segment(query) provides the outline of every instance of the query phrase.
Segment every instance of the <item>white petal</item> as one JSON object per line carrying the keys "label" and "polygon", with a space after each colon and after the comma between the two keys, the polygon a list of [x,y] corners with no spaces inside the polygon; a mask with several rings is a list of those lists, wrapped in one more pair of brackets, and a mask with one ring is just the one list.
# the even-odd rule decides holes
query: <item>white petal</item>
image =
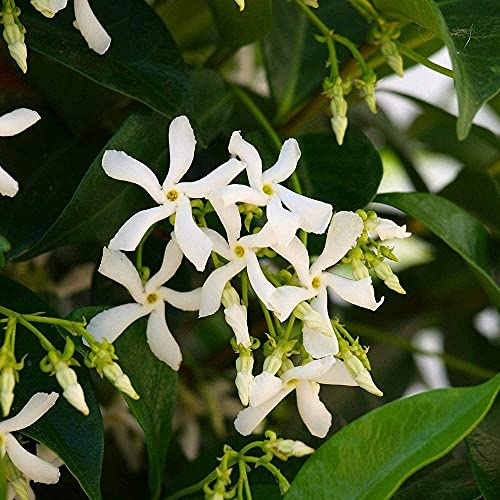
{"label": "white petal", "polygon": [[20,430],[30,426],[37,421],[48,411],[54,406],[59,396],[57,393],[53,392],[49,394],[40,392],[33,395],[23,408],[19,412],[18,414],[10,418],[0,422],[0,434],[4,434]]}
{"label": "white petal", "polygon": [[311,434],[318,437],[322,438],[326,436],[331,426],[332,416],[321,401],[319,397],[319,392],[320,388],[319,384],[313,382],[303,381],[298,383],[297,388],[297,404],[300,416]]}
{"label": "white petal", "polygon": [[379,237],[382,241],[386,240],[406,238],[411,236],[411,233],[406,231],[406,225],[399,226],[391,220],[378,217],[372,221],[369,221],[368,226],[368,231],[373,234]]}
{"label": "white petal", "polygon": [[188,198],[182,197],[179,202],[176,213],[175,225],[174,229],[177,242],[187,259],[193,263],[198,271],[204,271],[208,259],[213,248],[213,244],[211,240],[197,225],[193,219],[191,205]]}
{"label": "white petal", "polygon": [[194,157],[196,141],[193,130],[186,116],[179,116],[171,122],[169,130],[169,140],[170,162],[169,170],[166,178],[163,184],[164,187],[178,183],[187,171],[191,165]]}
{"label": "white petal", "polygon": [[282,201],[289,210],[300,217],[300,227],[307,232],[319,234],[323,234],[327,228],[332,216],[333,209],[330,204],[301,195],[282,186],[277,186],[276,188],[279,196]]}
{"label": "white petal", "polygon": [[267,206],[267,216],[269,223],[276,235],[279,245],[286,246],[292,241],[300,225],[300,220],[299,216],[285,209],[282,205],[278,196],[275,195],[271,197]]}
{"label": "white petal", "polygon": [[103,169],[108,176],[118,180],[133,183],[143,188],[157,203],[162,204],[165,200],[165,195],[157,178],[153,171],[143,163],[121,151],[111,150],[107,150],[104,154],[102,160],[102,165]]}
{"label": "white petal", "polygon": [[136,302],[142,303],[145,296],[143,287],[138,273],[135,267],[125,254],[120,251],[115,250],[111,250],[105,247],[103,251],[102,257],[98,272],[107,277],[124,286],[130,293]]}
{"label": "white petal", "polygon": [[258,206],[265,206],[268,202],[268,196],[259,190],[248,186],[237,184],[232,184],[217,190],[213,192],[213,197],[220,197],[225,205],[230,205],[239,202],[247,203]]}
{"label": "white petal", "polygon": [[291,263],[295,270],[302,285],[307,287],[311,286],[312,277],[309,272],[309,255],[306,247],[298,237],[294,237],[290,243],[287,246],[273,245],[273,249],[286,260]]}
{"label": "white petal", "polygon": [[207,198],[216,190],[225,186],[230,182],[244,169],[245,164],[233,158],[217,168],[200,180],[192,182],[180,183],[179,188],[190,198]]}
{"label": "white petal", "polygon": [[264,371],[253,379],[250,385],[249,399],[251,407],[259,406],[279,393],[283,388],[283,382],[279,377],[275,376],[271,373]]}
{"label": "white petal", "polygon": [[20,108],[0,116],[0,137],[8,137],[16,135],[22,132],[34,124],[41,119],[40,115],[35,111],[25,108]]}
{"label": "white petal", "polygon": [[178,309],[185,311],[195,311],[199,310],[201,301],[201,293],[202,289],[201,287],[187,292],[182,292],[163,287],[159,291],[162,299]]}
{"label": "white petal", "polygon": [[104,54],[110,46],[111,42],[111,38],[96,17],[93,12],[87,0],[74,0],[74,9],[77,29],[79,30],[90,48],[100,55]]}
{"label": "white petal", "polygon": [[234,252],[230,248],[228,244],[220,234],[214,230],[209,228],[201,228],[204,233],[210,238],[213,244],[213,250],[214,252],[228,260],[232,260],[235,256]]}
{"label": "white petal", "polygon": [[224,313],[226,322],[231,328],[235,335],[237,345],[242,345],[249,348],[251,344],[248,327],[247,314],[247,310],[245,306],[240,304],[234,304],[224,309]]}
{"label": "white petal", "polygon": [[182,261],[183,255],[182,251],[177,243],[174,239],[171,239],[166,246],[162,263],[159,271],[150,278],[146,284],[145,288],[147,292],[153,291],[171,279],[174,275],[180,266]]}
{"label": "white petal", "polygon": [[281,149],[277,162],[263,173],[263,183],[280,183],[290,177],[296,168],[301,155],[301,152],[297,141],[292,138],[285,141]]}
{"label": "white petal", "polygon": [[59,469],[55,466],[41,459],[25,450],[15,438],[12,435],[8,434],[4,436],[6,450],[9,457],[14,464],[28,479],[45,484],[53,484],[58,482],[60,476]]}
{"label": "white petal", "polygon": [[324,249],[321,254],[311,267],[311,273],[313,276],[330,267],[337,263],[350,249],[356,245],[357,238],[362,234],[364,227],[363,220],[354,212],[341,211],[334,215],[330,224]]}
{"label": "white petal", "polygon": [[174,213],[176,207],[172,204],[162,205],[152,208],[140,211],[127,220],[107,246],[111,249],[116,250],[133,251],[137,248],[143,236],[152,225],[167,218]]}
{"label": "white petal", "polygon": [[12,197],[16,195],[19,189],[19,186],[16,180],[12,177],[4,170],[0,166],[0,194],[6,196]]}
{"label": "white petal", "polygon": [[333,336],[327,336],[321,333],[308,328],[303,328],[303,344],[306,351],[315,359],[322,358],[326,356],[334,355],[338,353],[339,349],[338,341],[331,326],[328,310],[328,297],[326,287],[321,287],[318,291],[318,296],[311,301],[311,308],[321,314],[326,321],[325,322],[330,328]]}
{"label": "white petal", "polygon": [[257,189],[260,189],[262,185],[262,161],[258,152],[254,146],[243,139],[239,131],[235,131],[231,136],[228,149],[231,154],[239,157],[245,163],[250,186]]}
{"label": "white petal", "polygon": [[333,366],[316,380],[318,383],[328,385],[335,385],[356,386],[358,385],[354,377],[350,373],[346,367],[344,362],[337,360]]}
{"label": "white petal", "polygon": [[133,303],[118,306],[102,312],[92,318],[86,328],[97,341],[101,342],[105,337],[110,343],[114,342],[125,329],[138,319],[148,314],[151,310],[141,305]]}
{"label": "white petal", "polygon": [[239,243],[246,248],[252,248],[256,249],[261,248],[267,248],[277,244],[277,238],[276,234],[270,224],[266,223],[262,229],[258,232],[250,235],[245,236],[239,239]]}
{"label": "white petal", "polygon": [[210,198],[209,200],[222,223],[226,232],[229,245],[231,246],[240,238],[241,230],[241,217],[238,209],[237,204],[225,205],[221,198],[217,197],[218,198]]}
{"label": "white petal", "polygon": [[315,296],[317,291],[313,289],[308,289],[296,286],[290,286],[286,285],[277,288],[270,300],[273,310],[278,318],[281,322],[285,321],[290,315],[294,309],[298,304]]}
{"label": "white petal", "polygon": [[245,253],[245,259],[246,261],[249,280],[256,294],[268,309],[272,310],[271,299],[276,289],[266,278],[260,266],[257,258],[255,254],[247,250]]}
{"label": "white petal", "polygon": [[152,312],[149,318],[147,328],[147,340],[153,354],[160,360],[164,362],[174,370],[178,370],[182,361],[182,355],[179,346],[168,328],[165,318],[165,308],[164,303],[160,303]]}
{"label": "white petal", "polygon": [[287,382],[293,380],[300,380],[315,381],[330,369],[336,361],[332,356],[326,356],[324,358],[312,361],[302,366],[297,366],[286,371],[281,376],[284,382]]}
{"label": "white petal", "polygon": [[324,272],[321,276],[322,281],[326,283],[332,290],[344,300],[352,304],[374,311],[383,303],[384,297],[378,303],[375,298],[374,290],[371,277],[367,277],[361,280],[351,279],[339,276],[329,272]]}
{"label": "white petal", "polygon": [[294,389],[294,385],[287,385],[284,389],[261,405],[256,407],[249,407],[239,412],[239,413],[234,423],[236,430],[241,434],[245,436],[251,434],[271,411]]}
{"label": "white petal", "polygon": [[201,295],[201,303],[199,311],[199,317],[205,317],[215,313],[221,305],[222,295],[225,285],[235,276],[244,269],[246,264],[243,259],[237,259],[217,269],[212,272],[203,285]]}

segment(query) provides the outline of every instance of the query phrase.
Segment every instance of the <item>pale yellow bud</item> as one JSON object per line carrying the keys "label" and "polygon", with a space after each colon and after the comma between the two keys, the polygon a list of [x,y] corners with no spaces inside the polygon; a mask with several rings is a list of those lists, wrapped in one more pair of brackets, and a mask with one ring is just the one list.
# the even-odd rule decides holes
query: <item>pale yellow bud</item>
{"label": "pale yellow bud", "polygon": [[245,0],[235,0],[236,3],[239,7],[240,11],[243,11],[245,7]]}
{"label": "pale yellow bud", "polygon": [[27,73],[27,49],[26,45],[22,42],[16,42],[8,45],[9,52],[11,56],[15,61],[23,73]]}
{"label": "pale yellow bud", "polygon": [[401,286],[398,278],[393,272],[389,265],[384,262],[377,261],[374,265],[375,272],[379,278],[383,280],[387,287],[401,294],[406,294],[406,292]]}
{"label": "pale yellow bud", "polygon": [[308,328],[318,333],[331,337],[333,334],[329,324],[325,318],[321,314],[314,310],[312,308],[307,302],[302,302],[294,309],[294,313],[296,317],[304,322],[304,327]]}
{"label": "pale yellow bud", "polygon": [[348,120],[346,116],[342,116],[338,115],[339,116],[332,116],[331,121],[331,126],[334,133],[337,141],[339,145],[342,145],[347,128],[348,124]]}
{"label": "pale yellow bud", "polygon": [[347,369],[355,379],[358,385],[366,391],[378,396],[382,396],[383,394],[376,386],[373,381],[369,372],[358,358],[347,348],[341,348],[341,354],[344,360]]}
{"label": "pale yellow bud", "polygon": [[13,480],[9,481],[9,483],[15,493],[15,500],[29,500],[30,496],[29,491],[29,485],[28,481],[25,476],[21,475]]}
{"label": "pale yellow bud", "polygon": [[87,416],[90,412],[86,403],[84,393],[82,388],[78,382],[76,372],[72,369],[62,362],[60,362],[55,365],[56,378],[59,384],[63,389],[63,396],[69,403],[83,414]]}
{"label": "pale yellow bud", "polygon": [[290,457],[296,457],[298,458],[314,453],[314,449],[306,445],[300,441],[296,441],[289,439],[280,439],[271,444],[271,447],[274,453],[282,460],[286,460]]}
{"label": "pale yellow bud", "polygon": [[131,398],[135,400],[139,399],[139,396],[133,387],[130,380],[128,376],[124,374],[121,368],[118,364],[113,362],[103,365],[103,374],[114,387]]}
{"label": "pale yellow bud", "polygon": [[9,414],[14,398],[15,377],[13,368],[5,368],[2,372],[0,376],[0,402],[2,409],[3,415],[6,416]]}
{"label": "pale yellow bud", "polygon": [[315,8],[318,8],[319,6],[318,1],[316,0],[304,0],[304,3],[308,6]]}
{"label": "pale yellow bud", "polygon": [[237,388],[239,397],[242,404],[246,407],[249,403],[250,393],[250,386],[254,378],[251,372],[239,371],[236,376],[235,380],[235,384]]}
{"label": "pale yellow bud", "polygon": [[384,41],[381,46],[381,50],[382,54],[386,57],[388,64],[398,76],[403,77],[404,69],[403,60],[397,49],[396,44],[392,40]]}

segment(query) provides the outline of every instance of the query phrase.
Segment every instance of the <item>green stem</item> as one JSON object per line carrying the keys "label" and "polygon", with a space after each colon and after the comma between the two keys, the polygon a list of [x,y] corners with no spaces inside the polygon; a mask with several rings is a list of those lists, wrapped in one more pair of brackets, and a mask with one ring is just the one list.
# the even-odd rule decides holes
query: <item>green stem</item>
{"label": "green stem", "polygon": [[176,500],[185,496],[191,495],[192,494],[203,488],[205,484],[209,483],[218,477],[215,470],[196,483],[188,487],[182,489],[178,491],[167,497],[165,500]]}
{"label": "green stem", "polygon": [[240,460],[238,464],[240,476],[240,479],[243,483],[247,500],[252,500],[252,496],[248,479],[248,477],[246,469],[246,465],[244,461]]}
{"label": "green stem", "polygon": [[248,308],[249,301],[248,296],[249,284],[248,279],[248,275],[246,270],[245,270],[241,273],[242,291],[242,302],[244,306]]}
{"label": "green stem", "polygon": [[383,25],[385,22],[378,13],[368,0],[348,0],[358,12],[370,22],[374,19],[379,25]]}
{"label": "green stem", "polygon": [[357,47],[352,41],[345,37],[337,34],[333,35],[334,40],[347,47],[353,56],[358,62],[363,73],[364,74],[370,71],[361,53]]}
{"label": "green stem", "polygon": [[440,359],[449,367],[466,374],[484,379],[488,379],[493,377],[497,374],[490,370],[451,355],[446,353],[440,353],[416,347],[410,340],[394,336],[359,323],[351,323],[351,327],[363,336],[397,347],[408,352],[436,358]]}
{"label": "green stem", "polygon": [[36,315],[27,314],[23,314],[19,316],[27,321],[32,322],[38,323],[42,323],[63,326],[61,327],[72,329],[72,328],[76,329],[85,325],[85,322],[78,322],[57,318],[40,316]]}
{"label": "green stem", "polygon": [[395,41],[398,49],[401,53],[414,61],[433,70],[437,72],[453,79],[454,78],[454,74],[453,70],[451,70],[433,62],[428,59],[405,45],[399,42]]}
{"label": "green stem", "polygon": [[276,332],[270,313],[264,303],[260,300],[259,301],[262,310],[268,327],[269,333],[272,337],[276,338]]}
{"label": "green stem", "polygon": [[18,320],[19,324],[21,324],[35,335],[38,339],[43,348],[47,351],[57,350],[52,344],[36,327],[27,321],[23,317],[19,317]]}
{"label": "green stem", "polygon": [[146,241],[151,234],[154,230],[155,228],[155,224],[149,228],[144,235],[141,240],[136,250],[136,268],[139,272],[140,273],[143,266],[143,248]]}
{"label": "green stem", "polygon": [[284,340],[288,340],[291,334],[296,317],[295,314],[292,314],[288,321],[287,327],[283,338]]}

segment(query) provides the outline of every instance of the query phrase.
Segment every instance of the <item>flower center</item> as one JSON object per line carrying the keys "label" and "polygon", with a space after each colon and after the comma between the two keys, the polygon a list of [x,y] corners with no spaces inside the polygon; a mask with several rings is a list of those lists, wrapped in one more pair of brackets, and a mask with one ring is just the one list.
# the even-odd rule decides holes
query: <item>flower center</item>
{"label": "flower center", "polygon": [[312,287],[316,289],[320,288],[321,284],[321,278],[318,276],[317,276],[313,278],[312,283]]}
{"label": "flower center", "polygon": [[236,256],[240,258],[244,256],[245,252],[245,248],[243,246],[239,245],[238,245],[234,248],[234,252]]}
{"label": "flower center", "polygon": [[177,200],[179,196],[179,194],[177,190],[173,189],[170,189],[166,194],[167,201],[168,200],[172,202]]}
{"label": "flower center", "polygon": [[264,184],[262,187],[263,192],[267,195],[269,196],[273,194],[275,192],[270,184]]}
{"label": "flower center", "polygon": [[158,299],[158,295],[155,293],[150,293],[147,297],[147,299],[146,299],[149,304],[154,304]]}

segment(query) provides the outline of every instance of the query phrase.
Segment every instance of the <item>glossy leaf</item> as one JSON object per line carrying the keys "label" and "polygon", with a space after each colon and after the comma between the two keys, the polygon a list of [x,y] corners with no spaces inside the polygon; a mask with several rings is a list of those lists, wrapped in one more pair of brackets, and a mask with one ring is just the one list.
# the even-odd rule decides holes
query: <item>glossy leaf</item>
{"label": "glossy leaf", "polygon": [[[61,396],[53,409],[40,420],[22,432],[45,445],[58,455],[78,481],[90,499],[100,499],[100,481],[103,452],[103,433],[101,415],[88,374],[88,370],[84,368],[77,368],[79,381],[84,390],[86,401],[90,410],[89,416],[84,416],[67,403]],[[39,362],[46,353],[40,346],[35,337],[22,327],[18,327],[18,333],[16,337],[16,355],[18,359],[28,352],[24,367],[20,374],[20,382],[16,386],[14,404],[10,414],[16,414],[35,392],[62,392],[54,377],[50,377],[39,369]],[[31,313],[44,310],[48,315],[56,315],[52,310],[33,293],[20,285],[0,276],[0,304],[18,312]],[[64,341],[53,326],[40,324],[39,329],[60,349],[64,347]]]}
{"label": "glossy leaf", "polygon": [[[149,485],[152,498],[157,498],[160,493],[165,471],[165,467],[171,434],[171,425],[176,399],[177,374],[164,363],[160,361],[152,354],[146,339],[146,318],[136,322],[127,329],[114,343],[118,357],[118,363],[130,378],[135,389],[140,396],[140,400],[135,400],[125,397],[131,411],[144,431],[149,459]],[[85,307],[74,312],[72,316],[74,320],[84,318],[88,321],[96,314],[101,311],[103,307]]]}
{"label": "glossy leaf", "polygon": [[472,468],[472,469],[480,490],[485,500],[493,500],[497,498],[500,490],[500,464],[499,460],[500,452],[500,402],[498,399],[489,413],[481,423],[466,439],[466,444],[467,452]]}
{"label": "glossy leaf", "polygon": [[285,498],[289,500],[306,498],[329,499],[334,494],[336,498],[381,499],[390,497],[407,477],[427,464],[446,454],[478,424],[487,412],[500,388],[500,375],[483,384],[475,387],[436,390],[389,403],[363,416],[342,429],[316,451],[299,472]]}
{"label": "glossy leaf", "polygon": [[453,1],[443,0],[435,2],[431,0],[374,0],[374,5],[387,15],[406,21],[413,22],[431,31],[445,43],[449,52],[455,74],[455,82],[458,96],[459,112],[457,131],[459,139],[464,139],[468,134],[473,118],[482,105],[497,94],[500,88],[499,58],[497,48],[499,41],[500,12],[496,0],[459,0]]}
{"label": "glossy leaf", "polygon": [[73,18],[72,8],[67,8],[53,19],[47,19],[32,8],[23,10],[23,20],[29,34],[26,40],[28,47],[53,59],[103,86],[139,101],[170,118],[187,111],[190,106],[190,96],[189,85],[182,59],[174,41],[161,21],[150,7],[143,0],[119,0],[121,1],[93,2],[92,6],[97,16],[112,38],[110,49],[102,57],[90,50],[80,33],[72,26]]}
{"label": "glossy leaf", "polygon": [[68,203],[62,212],[33,248],[22,257],[29,258],[61,245],[88,242],[107,242],[115,233],[125,220],[138,210],[148,207],[148,196],[138,187],[129,183],[117,181],[108,177],[104,172],[101,165],[102,157],[106,149],[124,150],[130,155],[144,162],[158,173],[166,171],[166,160],[165,151],[168,120],[161,116],[146,109],[141,109],[130,116],[106,145],[91,165]]}
{"label": "glossy leaf", "polygon": [[333,134],[322,134],[306,136],[299,138],[302,156],[298,171],[304,181],[304,188],[305,192],[323,201],[334,204],[335,210],[355,209],[362,208],[372,200],[376,193],[382,177],[382,164],[378,153],[370,141],[362,133],[351,130],[346,135],[344,143],[341,147],[336,142]]}
{"label": "glossy leaf", "polygon": [[220,0],[209,0],[209,4],[212,10],[214,21],[219,33],[219,35],[224,46],[234,49],[251,43],[259,39],[270,29],[272,9],[271,0],[259,0],[247,1],[245,9],[241,12],[234,1]]}
{"label": "glossy leaf", "polygon": [[494,303],[500,304],[500,289],[491,276],[489,270],[489,264],[490,240],[489,235],[485,228],[473,217],[453,203],[439,196],[428,193],[388,193],[377,196],[376,201],[390,205],[403,211],[418,220],[446,243],[466,261],[476,273]]}

